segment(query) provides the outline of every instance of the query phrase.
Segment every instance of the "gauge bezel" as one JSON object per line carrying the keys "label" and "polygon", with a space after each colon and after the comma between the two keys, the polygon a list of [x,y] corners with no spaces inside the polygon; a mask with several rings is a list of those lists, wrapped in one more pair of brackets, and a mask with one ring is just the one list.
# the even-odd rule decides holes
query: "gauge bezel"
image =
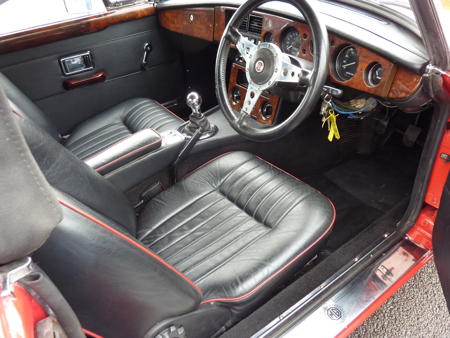
{"label": "gauge bezel", "polygon": [[[337,79],[342,82],[346,82],[354,78],[357,73],[357,71],[359,64],[359,55],[358,51],[356,47],[350,44],[346,44],[340,48],[334,60],[334,72]],[[356,53],[356,70],[354,74],[351,77],[347,78],[341,74],[341,72],[338,68],[339,58],[349,49],[353,49]]]}
{"label": "gauge bezel", "polygon": [[[382,65],[378,62],[373,62],[366,68],[365,75],[364,79],[366,84],[367,85],[371,87],[375,87],[379,86],[383,79],[384,75],[384,69]],[[381,67],[381,68],[383,71],[383,75],[377,84],[373,83],[372,79],[372,75],[375,70],[376,67]]]}
{"label": "gauge bezel", "polygon": [[[298,56],[301,50],[302,44],[302,35],[300,31],[294,26],[288,26],[281,32],[280,39],[280,48],[282,52],[293,56]],[[285,38],[290,32],[295,32],[297,35],[299,44],[298,49],[295,54],[290,53],[286,51],[284,51],[283,43]]]}
{"label": "gauge bezel", "polygon": [[[272,32],[269,31],[265,33],[262,40],[263,42],[274,43],[275,41],[275,37]],[[266,40],[266,39],[269,35],[270,37],[270,41]]]}

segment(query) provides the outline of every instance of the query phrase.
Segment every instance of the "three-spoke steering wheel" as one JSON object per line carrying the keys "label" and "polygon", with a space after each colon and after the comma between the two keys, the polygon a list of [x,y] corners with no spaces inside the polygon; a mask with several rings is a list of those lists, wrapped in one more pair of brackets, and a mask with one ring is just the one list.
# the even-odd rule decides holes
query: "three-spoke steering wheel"
{"label": "three-spoke steering wheel", "polygon": [[[217,54],[215,69],[215,75],[216,95],[223,112],[233,128],[239,133],[252,140],[259,141],[267,141],[282,137],[292,131],[309,115],[319,99],[324,84],[328,75],[329,49],[328,34],[325,26],[308,0],[281,0],[295,6],[300,12],[311,29],[313,40],[313,53],[314,57],[312,65],[308,62],[285,53],[275,44],[266,42],[255,44],[240,33],[237,27],[243,18],[261,5],[272,0],[248,0],[236,10],[226,27],[220,42]],[[262,92],[287,84],[306,89],[303,98],[292,114],[281,123],[270,126],[264,125],[251,118],[251,113]],[[226,72],[229,50],[234,44],[247,65],[245,69],[248,85],[247,92],[240,111],[233,111],[227,96]]]}

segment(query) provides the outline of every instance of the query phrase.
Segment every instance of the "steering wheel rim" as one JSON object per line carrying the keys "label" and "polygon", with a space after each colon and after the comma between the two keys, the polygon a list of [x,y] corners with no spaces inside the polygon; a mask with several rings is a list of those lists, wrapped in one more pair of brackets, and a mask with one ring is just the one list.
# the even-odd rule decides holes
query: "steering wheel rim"
{"label": "steering wheel rim", "polygon": [[[307,0],[280,0],[283,2],[290,3],[300,11],[311,30],[313,41],[313,67],[309,76],[307,89],[301,101],[292,114],[281,123],[271,126],[265,126],[250,117],[250,113],[235,112],[228,99],[226,80],[226,74],[228,55],[232,44],[242,40],[236,25],[245,16],[263,4],[274,0],[246,0],[236,11],[226,26],[219,45],[215,66],[215,78],[216,96],[224,114],[232,127],[240,134],[253,141],[270,141],[285,136],[297,127],[312,111],[318,101],[328,75],[329,53],[329,43],[327,30],[316,11]],[[251,81],[248,71],[246,71],[247,79]]]}

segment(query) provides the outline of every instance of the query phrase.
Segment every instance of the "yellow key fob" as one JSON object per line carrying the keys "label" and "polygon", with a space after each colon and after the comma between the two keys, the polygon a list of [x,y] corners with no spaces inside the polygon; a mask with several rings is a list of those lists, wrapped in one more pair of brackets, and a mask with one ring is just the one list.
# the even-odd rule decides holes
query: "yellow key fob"
{"label": "yellow key fob", "polygon": [[341,139],[340,138],[340,136],[338,128],[336,119],[337,119],[338,114],[335,114],[334,111],[329,113],[328,123],[329,127],[329,131],[328,138],[329,142],[332,142],[334,138],[337,140]]}

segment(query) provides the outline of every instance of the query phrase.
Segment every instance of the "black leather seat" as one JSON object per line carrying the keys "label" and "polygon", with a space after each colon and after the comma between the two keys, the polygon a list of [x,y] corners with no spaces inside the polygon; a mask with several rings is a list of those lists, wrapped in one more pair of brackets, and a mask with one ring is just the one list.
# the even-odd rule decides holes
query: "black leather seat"
{"label": "black leather seat", "polygon": [[11,104],[13,110],[18,114],[28,118],[46,131],[50,135],[61,143],[81,159],[85,159],[97,153],[119,141],[143,129],[150,128],[160,132],[175,129],[185,121],[154,100],[143,98],[136,98],[128,100],[107,110],[82,123],[63,139],[57,129],[40,109],[19,90],[10,80],[0,73],[0,84],[4,87]]}
{"label": "black leather seat", "polygon": [[188,337],[204,337],[211,336],[231,325],[268,298],[305,263],[312,258],[332,228],[335,212],[331,202],[316,190],[256,156],[243,152],[234,152],[223,155],[207,163],[150,201],[138,217],[126,197],[111,184],[30,120],[16,116],[31,150],[48,181],[57,191],[64,217],[47,242],[37,253],[35,258],[54,281],[74,309],[84,328],[107,337],[127,337],[152,336],[171,327],[184,329]]}
{"label": "black leather seat", "polygon": [[196,171],[171,188],[165,191],[149,202],[138,220],[136,236],[144,245],[180,271],[203,290],[202,303],[220,302],[243,302],[266,283],[280,274],[287,268],[294,268],[305,263],[315,251],[317,245],[331,229],[334,215],[332,205],[325,197],[309,186],[286,174],[255,156],[245,152],[233,152],[219,157]]}

